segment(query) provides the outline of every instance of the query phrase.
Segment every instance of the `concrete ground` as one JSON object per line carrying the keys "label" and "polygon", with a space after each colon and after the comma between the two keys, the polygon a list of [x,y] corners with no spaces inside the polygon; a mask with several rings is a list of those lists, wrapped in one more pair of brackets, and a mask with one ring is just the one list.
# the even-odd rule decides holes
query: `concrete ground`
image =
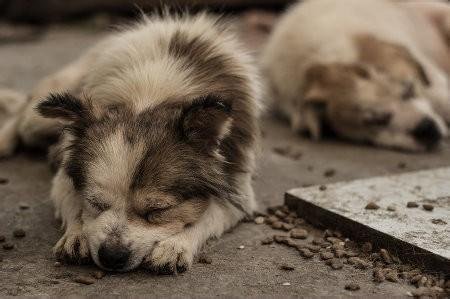
{"label": "concrete ground", "polygon": [[[49,196],[51,173],[43,158],[20,153],[14,158],[0,162],[0,177],[9,178],[9,184],[0,185],[0,235],[4,235],[15,244],[15,249],[7,251],[0,248],[0,295],[51,295],[56,296],[75,295],[151,295],[165,297],[189,297],[292,296],[346,296],[350,295],[367,296],[405,296],[412,287],[405,284],[390,283],[374,284],[371,279],[372,271],[357,270],[346,265],[342,270],[332,270],[317,259],[305,260],[295,250],[278,245],[262,246],[260,240],[275,232],[266,226],[249,223],[243,223],[220,239],[209,242],[204,251],[213,259],[212,265],[195,263],[191,270],[178,276],[158,276],[140,271],[121,274],[109,274],[94,284],[86,286],[73,282],[72,278],[79,274],[90,274],[95,266],[69,266],[55,267],[51,249],[61,234],[53,217],[53,211]],[[264,136],[261,154],[258,161],[258,173],[255,177],[254,186],[261,208],[282,203],[284,192],[288,189],[308,184],[320,184],[450,165],[450,142],[446,143],[440,151],[426,154],[408,154],[333,141],[317,143],[293,135],[284,124],[266,116],[262,121]],[[8,43],[0,46],[0,85],[27,91],[44,75],[56,70],[65,63],[76,57],[83,49],[98,40],[104,33],[86,27],[52,28],[38,40],[19,43]],[[297,148],[304,154],[298,161],[274,152],[272,148],[287,145]],[[353,293],[344,290],[344,286],[349,280],[361,284],[361,290]],[[14,239],[11,235],[13,230],[20,227],[25,229],[27,235],[22,239]],[[285,262],[295,265],[295,271],[280,271],[277,266]],[[323,172],[330,168],[337,170],[334,177],[324,177]],[[18,207],[24,202],[31,207],[24,211]],[[310,228],[313,235],[322,234],[320,230]],[[405,168],[398,168],[399,162],[407,163]],[[290,286],[283,286],[283,282],[289,282]],[[243,244],[245,249],[236,249]]]}

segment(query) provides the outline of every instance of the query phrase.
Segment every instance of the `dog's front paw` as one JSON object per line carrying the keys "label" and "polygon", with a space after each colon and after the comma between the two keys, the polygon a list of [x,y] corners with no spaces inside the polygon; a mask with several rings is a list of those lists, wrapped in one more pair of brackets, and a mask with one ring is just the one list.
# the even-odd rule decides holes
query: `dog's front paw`
{"label": "dog's front paw", "polygon": [[174,239],[170,239],[158,243],[154,248],[150,255],[147,256],[144,260],[143,265],[147,268],[159,274],[169,274],[180,273],[184,272],[189,269],[192,264],[194,256],[192,249],[181,242]]}
{"label": "dog's front paw", "polygon": [[87,239],[83,234],[80,228],[74,228],[66,231],[64,234],[54,247],[53,251],[57,259],[60,260],[71,263],[83,264],[89,262],[90,258],[90,254]]}

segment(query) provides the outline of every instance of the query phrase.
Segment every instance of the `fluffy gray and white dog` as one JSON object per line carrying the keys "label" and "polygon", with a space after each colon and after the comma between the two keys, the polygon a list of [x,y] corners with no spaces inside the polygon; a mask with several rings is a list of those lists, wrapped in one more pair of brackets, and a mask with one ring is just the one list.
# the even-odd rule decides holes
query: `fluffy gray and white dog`
{"label": "fluffy gray and white dog", "polygon": [[[109,270],[126,271],[142,266],[164,273],[182,272],[192,264],[195,255],[208,238],[217,237],[255,209],[255,203],[251,182],[257,137],[257,119],[259,111],[257,75],[250,58],[238,43],[227,25],[219,19],[205,14],[193,16],[180,16],[146,17],[138,24],[110,36],[59,72],[43,80],[34,91],[25,107],[15,109],[0,134],[0,150],[3,157],[12,154],[19,139],[27,146],[47,146],[49,140],[58,140],[50,149],[50,160],[57,169],[51,192],[56,209],[56,217],[61,219],[65,232],[54,248],[56,256],[74,261],[81,261],[91,257],[98,266]],[[15,97],[20,102],[24,101],[21,95],[3,91],[0,95],[5,103]]]}

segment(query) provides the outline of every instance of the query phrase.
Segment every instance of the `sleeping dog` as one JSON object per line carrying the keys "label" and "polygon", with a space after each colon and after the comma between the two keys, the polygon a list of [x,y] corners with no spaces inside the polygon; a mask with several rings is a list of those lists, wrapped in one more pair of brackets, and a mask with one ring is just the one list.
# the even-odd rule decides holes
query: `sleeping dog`
{"label": "sleeping dog", "polygon": [[[338,136],[357,141],[369,142],[378,145],[412,151],[423,151],[436,147],[447,134],[447,125],[450,121],[450,101],[448,76],[450,71],[444,64],[449,64],[450,52],[445,46],[445,34],[440,34],[425,17],[420,15],[407,4],[387,0],[313,0],[302,2],[290,8],[276,25],[261,58],[263,71],[267,79],[268,91],[275,109],[288,118],[294,131],[307,132],[315,139],[322,138],[325,129],[329,129]],[[443,33],[450,30],[441,26]],[[437,3],[443,6],[449,6],[444,3]]]}
{"label": "sleeping dog", "polygon": [[[255,209],[255,203],[251,182],[257,136],[257,119],[259,111],[257,76],[250,58],[241,47],[226,24],[219,19],[203,14],[192,16],[180,16],[146,17],[138,24],[108,37],[71,64],[41,82],[30,96],[30,101],[22,108],[18,108],[2,129],[0,136],[0,146],[3,156],[11,154],[19,140],[27,146],[42,147],[55,140],[49,152],[50,160],[57,170],[50,193],[56,209],[56,217],[61,219],[65,232],[54,248],[55,254],[60,258],[72,261],[82,261],[92,258],[98,266],[108,270],[125,271],[141,266],[163,273],[181,272],[189,268],[195,255],[208,238],[217,237]],[[3,103],[14,97],[23,102],[23,97],[3,90]]]}

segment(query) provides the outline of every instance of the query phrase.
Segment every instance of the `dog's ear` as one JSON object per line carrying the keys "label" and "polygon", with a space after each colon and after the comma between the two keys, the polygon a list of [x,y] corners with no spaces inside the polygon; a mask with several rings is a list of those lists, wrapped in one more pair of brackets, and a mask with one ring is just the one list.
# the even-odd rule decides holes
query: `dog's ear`
{"label": "dog's ear", "polygon": [[76,97],[68,93],[63,93],[61,94],[51,94],[45,99],[38,104],[36,108],[39,113],[43,116],[49,118],[57,118],[66,121],[72,122],[83,119],[87,118],[90,114],[89,110],[86,106],[86,104]]}
{"label": "dog's ear", "polygon": [[190,106],[184,109],[181,123],[182,127],[183,136],[186,141],[198,149],[209,153],[215,150],[223,139],[229,135],[232,122],[231,113],[231,106],[223,100],[215,96],[209,96],[195,100]]}

